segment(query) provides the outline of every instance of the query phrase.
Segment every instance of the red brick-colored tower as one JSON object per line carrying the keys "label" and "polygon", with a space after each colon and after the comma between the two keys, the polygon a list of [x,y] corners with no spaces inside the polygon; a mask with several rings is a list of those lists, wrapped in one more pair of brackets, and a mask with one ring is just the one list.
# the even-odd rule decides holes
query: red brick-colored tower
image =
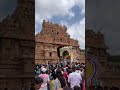
{"label": "red brick-colored tower", "polygon": [[59,47],[66,46],[74,46],[72,47],[76,50],[77,54],[77,60],[80,62],[84,62],[84,60],[81,61],[80,51],[80,47],[77,40],[75,40],[69,37],[71,36],[67,33],[67,28],[66,26],[62,26],[58,24],[55,24],[51,22],[46,22],[44,19],[43,21],[42,28],[41,32],[37,33],[35,39],[36,45],[35,58],[35,62],[38,63],[47,63],[48,61],[53,62],[57,62],[59,59],[58,55],[58,51],[57,51]]}

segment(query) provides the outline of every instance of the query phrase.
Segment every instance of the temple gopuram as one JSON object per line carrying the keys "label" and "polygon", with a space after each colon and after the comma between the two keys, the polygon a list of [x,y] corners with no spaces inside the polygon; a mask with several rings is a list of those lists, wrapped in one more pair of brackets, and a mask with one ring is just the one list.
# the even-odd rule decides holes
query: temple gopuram
{"label": "temple gopuram", "polygon": [[34,32],[35,34],[34,28],[35,22],[34,24],[35,12],[34,14],[35,8],[35,1],[33,0],[15,0],[17,1],[17,5],[12,15],[9,15],[4,19],[0,22],[0,90],[29,90],[30,86],[31,86],[31,82],[34,78],[34,64],[35,44],[35,37]]}
{"label": "temple gopuram", "polygon": [[[101,85],[103,87],[107,88],[109,89],[104,89],[107,90],[113,90],[109,88],[115,88],[113,87],[115,87],[120,88],[120,82],[119,84],[120,78],[120,65],[119,63],[109,62],[110,61],[108,57],[114,57],[110,55],[107,51],[109,49],[105,42],[104,37],[104,35],[100,32],[95,32],[91,29],[86,29],[86,70],[87,84],[88,86],[92,86]],[[114,60],[115,62],[115,58],[113,58]],[[113,89],[115,90],[117,89]]]}
{"label": "temple gopuram", "polygon": [[[44,63],[49,63],[47,62],[55,63],[57,62],[62,58],[64,57],[61,55],[61,50],[63,50],[62,53],[65,53],[67,56],[63,58],[69,59],[73,58],[71,57],[72,53],[74,58],[75,56],[75,58],[77,62],[84,63],[85,61],[85,60],[83,56],[83,55],[82,53],[82,57],[81,59],[80,44],[79,46],[78,41],[71,38],[70,39],[70,35],[67,32],[67,28],[68,27],[64,26],[54,23],[45,21],[44,19],[42,25],[42,30],[36,34],[35,39],[36,46],[35,57],[35,63],[39,63],[37,64]],[[65,49],[60,49],[63,48]]]}

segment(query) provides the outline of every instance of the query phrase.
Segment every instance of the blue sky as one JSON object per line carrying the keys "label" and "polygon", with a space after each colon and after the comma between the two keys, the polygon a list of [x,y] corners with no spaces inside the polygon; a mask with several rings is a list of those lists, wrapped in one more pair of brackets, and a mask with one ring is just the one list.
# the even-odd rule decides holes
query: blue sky
{"label": "blue sky", "polygon": [[17,3],[16,4],[17,0],[10,0],[12,1],[8,0],[0,0],[0,21],[4,19],[8,14],[11,15],[14,11],[16,7]]}
{"label": "blue sky", "polygon": [[83,49],[85,48],[85,0],[35,0],[35,33],[37,33],[41,31],[41,25],[43,20],[46,19],[44,20],[49,21],[55,23],[56,23],[67,26],[68,30],[67,29],[68,34],[72,37],[71,38],[77,39],[79,42],[80,48]]}

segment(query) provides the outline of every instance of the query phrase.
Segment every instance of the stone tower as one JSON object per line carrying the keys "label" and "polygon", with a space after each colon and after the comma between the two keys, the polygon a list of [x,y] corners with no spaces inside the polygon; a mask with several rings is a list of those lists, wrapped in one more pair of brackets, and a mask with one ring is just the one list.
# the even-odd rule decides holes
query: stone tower
{"label": "stone tower", "polygon": [[53,62],[57,62],[59,59],[58,54],[58,50],[57,52],[58,48],[59,48],[63,46],[73,46],[74,50],[75,49],[77,53],[77,59],[80,63],[80,50],[79,46],[80,47],[77,40],[75,40],[69,37],[71,36],[67,33],[67,28],[66,26],[62,26],[58,24],[50,22],[48,22],[44,20],[43,21],[42,28],[41,33],[40,31],[37,35],[36,33],[35,39],[36,45],[35,58],[35,62],[38,63],[47,63],[48,61]]}
{"label": "stone tower", "polygon": [[28,89],[30,86],[31,81],[34,77],[34,56],[35,52],[34,51],[35,46],[35,41],[34,37],[35,37],[34,27],[35,17],[34,18],[35,12],[34,14],[35,8],[34,10],[35,5],[35,1],[33,0],[17,0],[17,6],[14,12],[11,16],[9,15],[3,20],[0,23],[0,90],[2,90],[5,88],[9,88],[9,90],[20,90],[24,88],[24,89],[28,90]]}
{"label": "stone tower", "polygon": [[[104,36],[105,35],[100,32],[94,32],[93,30],[89,29],[87,29],[86,32],[86,49],[88,49],[88,50],[86,54],[86,58],[90,57],[88,56],[90,55],[96,63],[97,64],[96,69],[97,67],[97,72],[96,77],[93,78],[97,80],[98,80],[103,87],[106,86],[109,88],[114,86],[115,87],[119,87],[120,89],[120,82],[119,84],[120,78],[120,65],[118,62],[117,64],[108,62],[109,60],[108,61],[108,56],[109,54],[107,52],[108,47],[107,46],[105,43]],[[115,58],[114,60],[116,60]],[[87,68],[87,65],[86,66]]]}

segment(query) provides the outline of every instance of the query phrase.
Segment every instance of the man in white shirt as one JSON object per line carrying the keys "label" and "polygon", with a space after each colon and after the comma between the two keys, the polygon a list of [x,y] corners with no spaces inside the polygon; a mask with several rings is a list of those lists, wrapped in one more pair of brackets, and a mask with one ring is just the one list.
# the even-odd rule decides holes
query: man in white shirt
{"label": "man in white shirt", "polygon": [[70,84],[71,88],[74,88],[74,86],[79,86],[79,88],[82,81],[82,78],[80,74],[76,72],[74,71],[76,71],[76,67],[74,66],[72,66],[72,73],[70,73],[68,77],[68,81]]}
{"label": "man in white shirt", "polygon": [[78,73],[82,76],[81,77],[83,76],[83,72],[79,69],[81,68],[77,66],[76,71],[74,71]]}

